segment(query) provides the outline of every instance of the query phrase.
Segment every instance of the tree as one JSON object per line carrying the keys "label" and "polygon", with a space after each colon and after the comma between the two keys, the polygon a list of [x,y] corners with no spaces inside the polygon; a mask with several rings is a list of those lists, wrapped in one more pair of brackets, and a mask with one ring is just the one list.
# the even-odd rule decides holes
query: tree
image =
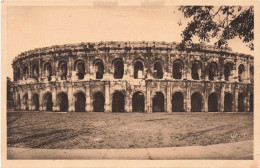
{"label": "tree", "polygon": [[[211,6],[181,6],[177,9],[182,12],[185,18],[190,20],[185,28],[182,33],[182,39],[183,37],[182,43],[185,44],[192,41],[192,37],[197,36],[200,41],[206,42],[210,42],[211,39],[215,39],[218,41],[214,44],[219,47],[223,46],[227,46],[227,40],[230,40],[238,36],[251,50],[254,50],[254,10],[253,6],[244,7],[240,6],[221,6],[217,7]],[[181,25],[181,22],[178,23]]]}

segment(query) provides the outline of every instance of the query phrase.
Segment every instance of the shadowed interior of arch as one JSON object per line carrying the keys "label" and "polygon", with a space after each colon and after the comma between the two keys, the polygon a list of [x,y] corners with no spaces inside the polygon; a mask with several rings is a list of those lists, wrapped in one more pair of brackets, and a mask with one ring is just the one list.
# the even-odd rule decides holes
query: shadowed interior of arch
{"label": "shadowed interior of arch", "polygon": [[104,109],[105,99],[102,93],[100,92],[96,92],[93,96],[93,111],[96,112],[104,112]]}
{"label": "shadowed interior of arch", "polygon": [[32,100],[33,98],[33,110],[34,110],[38,111],[39,109],[39,95],[36,93],[34,94]]}
{"label": "shadowed interior of arch", "polygon": [[211,93],[208,98],[208,112],[217,112],[218,110],[218,97],[216,93]]}
{"label": "shadowed interior of arch", "polygon": [[50,93],[46,93],[43,98],[44,99],[43,102],[43,111],[52,111],[53,104],[52,99],[52,94]]}
{"label": "shadowed interior of arch", "polygon": [[155,112],[164,112],[164,97],[163,93],[159,92],[156,92],[152,100],[152,105],[153,103],[152,107],[152,111]]}
{"label": "shadowed interior of arch", "polygon": [[75,96],[75,100],[76,98],[75,103],[75,111],[78,112],[85,112],[86,101],[86,97],[85,96],[82,92],[78,92]]}
{"label": "shadowed interior of arch", "polygon": [[145,102],[144,104],[144,95],[143,93],[138,91],[139,92],[135,92],[133,95],[132,100],[132,108],[133,112],[143,112],[145,111],[144,106]]}
{"label": "shadowed interior of arch", "polygon": [[232,112],[232,106],[233,98],[231,93],[226,93],[224,97],[224,112]]}
{"label": "shadowed interior of arch", "polygon": [[125,112],[125,101],[124,94],[121,92],[117,91],[113,94],[112,103],[112,112]]}
{"label": "shadowed interior of arch", "polygon": [[191,99],[191,112],[201,112],[202,110],[202,97],[200,93],[196,92],[192,94]]}
{"label": "shadowed interior of arch", "polygon": [[184,112],[184,98],[182,93],[181,92],[177,92],[173,94],[172,97],[172,112]]}
{"label": "shadowed interior of arch", "polygon": [[66,93],[62,92],[58,94],[58,99],[59,111],[65,112],[68,111],[68,97]]}

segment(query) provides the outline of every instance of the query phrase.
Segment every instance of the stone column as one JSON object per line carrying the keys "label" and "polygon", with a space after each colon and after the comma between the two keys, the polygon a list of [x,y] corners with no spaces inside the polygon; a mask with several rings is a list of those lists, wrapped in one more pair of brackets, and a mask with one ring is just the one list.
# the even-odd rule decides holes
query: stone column
{"label": "stone column", "polygon": [[34,110],[33,107],[32,94],[31,88],[29,86],[28,93],[28,104],[29,110]]}
{"label": "stone column", "polygon": [[208,87],[207,83],[204,83],[205,86],[203,87],[205,88],[204,93],[204,112],[207,113],[208,111],[208,92],[206,88]]}
{"label": "stone column", "polygon": [[39,111],[42,111],[43,109],[43,97],[42,88],[39,88]]}
{"label": "stone column", "polygon": [[236,58],[234,63],[232,75],[233,75],[233,82],[238,82],[238,71],[237,64],[237,60]]}
{"label": "stone column", "polygon": [[90,95],[90,86],[88,82],[85,86],[86,90],[86,105],[85,110],[86,112],[90,112],[91,110]]}
{"label": "stone column", "polygon": [[150,87],[150,83],[147,82],[146,85],[146,105],[145,110],[146,108],[147,113],[152,113],[151,102],[152,102],[151,93]]}
{"label": "stone column", "polygon": [[236,85],[235,92],[233,93],[235,93],[234,97],[234,101],[233,110],[234,112],[238,112],[238,89]]}
{"label": "stone column", "polygon": [[186,107],[187,113],[190,113],[191,111],[191,94],[190,87],[190,83],[187,82],[186,85],[187,85],[186,88],[187,86],[186,91]]}
{"label": "stone column", "polygon": [[55,111],[57,111],[57,92],[56,87],[53,87],[52,90],[52,98],[53,106],[52,110]]}
{"label": "stone column", "polygon": [[106,81],[105,84],[105,105],[104,109],[106,113],[110,113],[111,112],[110,107],[110,87],[109,83],[110,85],[109,81]]}
{"label": "stone column", "polygon": [[173,112],[171,110],[171,88],[170,84],[171,86],[170,82],[167,82],[167,93],[165,94],[167,94],[166,98],[167,104],[167,108],[166,112],[169,113]]}
{"label": "stone column", "polygon": [[219,104],[220,106],[219,105],[219,110],[220,112],[224,112],[224,104],[225,90],[225,85],[223,85],[222,84],[221,89],[220,97],[219,102],[220,100]]}
{"label": "stone column", "polygon": [[69,106],[68,107],[68,111],[71,112],[75,111],[74,102],[73,88],[71,83],[69,84],[68,85],[68,100]]}

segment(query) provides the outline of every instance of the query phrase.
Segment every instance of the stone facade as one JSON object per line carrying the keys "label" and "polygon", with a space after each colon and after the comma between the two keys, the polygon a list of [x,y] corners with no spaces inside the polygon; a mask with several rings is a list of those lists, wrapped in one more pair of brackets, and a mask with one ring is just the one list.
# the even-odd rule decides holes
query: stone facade
{"label": "stone facade", "polygon": [[55,46],[31,50],[23,53],[14,59],[12,66],[14,71],[14,102],[16,110],[63,111],[83,111],[90,112],[94,111],[105,112],[144,112],[148,113],[157,112],[212,112],[246,112],[253,111],[253,72],[254,58],[250,55],[235,53],[227,48],[218,49],[212,46],[199,45],[181,46],[181,44],[160,42],[100,42],[98,43],[85,43],[69,45]]}

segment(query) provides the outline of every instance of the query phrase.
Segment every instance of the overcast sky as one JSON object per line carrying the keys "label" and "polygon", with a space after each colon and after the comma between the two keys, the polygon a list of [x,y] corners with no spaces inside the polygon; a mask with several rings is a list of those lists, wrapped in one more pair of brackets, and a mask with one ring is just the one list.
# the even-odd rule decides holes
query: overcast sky
{"label": "overcast sky", "polygon": [[[7,12],[7,56],[5,61],[8,65],[8,76],[13,78],[11,63],[14,58],[15,57],[22,52],[36,48],[69,43],[91,42],[106,41],[165,41],[169,42],[173,41],[177,42],[181,42],[181,33],[187,23],[182,19],[183,25],[179,27],[178,22],[181,18],[181,14],[176,7],[8,7]],[[253,52],[249,50],[244,43],[237,39],[236,39],[229,42],[230,47],[236,52],[244,53],[253,55]]]}

